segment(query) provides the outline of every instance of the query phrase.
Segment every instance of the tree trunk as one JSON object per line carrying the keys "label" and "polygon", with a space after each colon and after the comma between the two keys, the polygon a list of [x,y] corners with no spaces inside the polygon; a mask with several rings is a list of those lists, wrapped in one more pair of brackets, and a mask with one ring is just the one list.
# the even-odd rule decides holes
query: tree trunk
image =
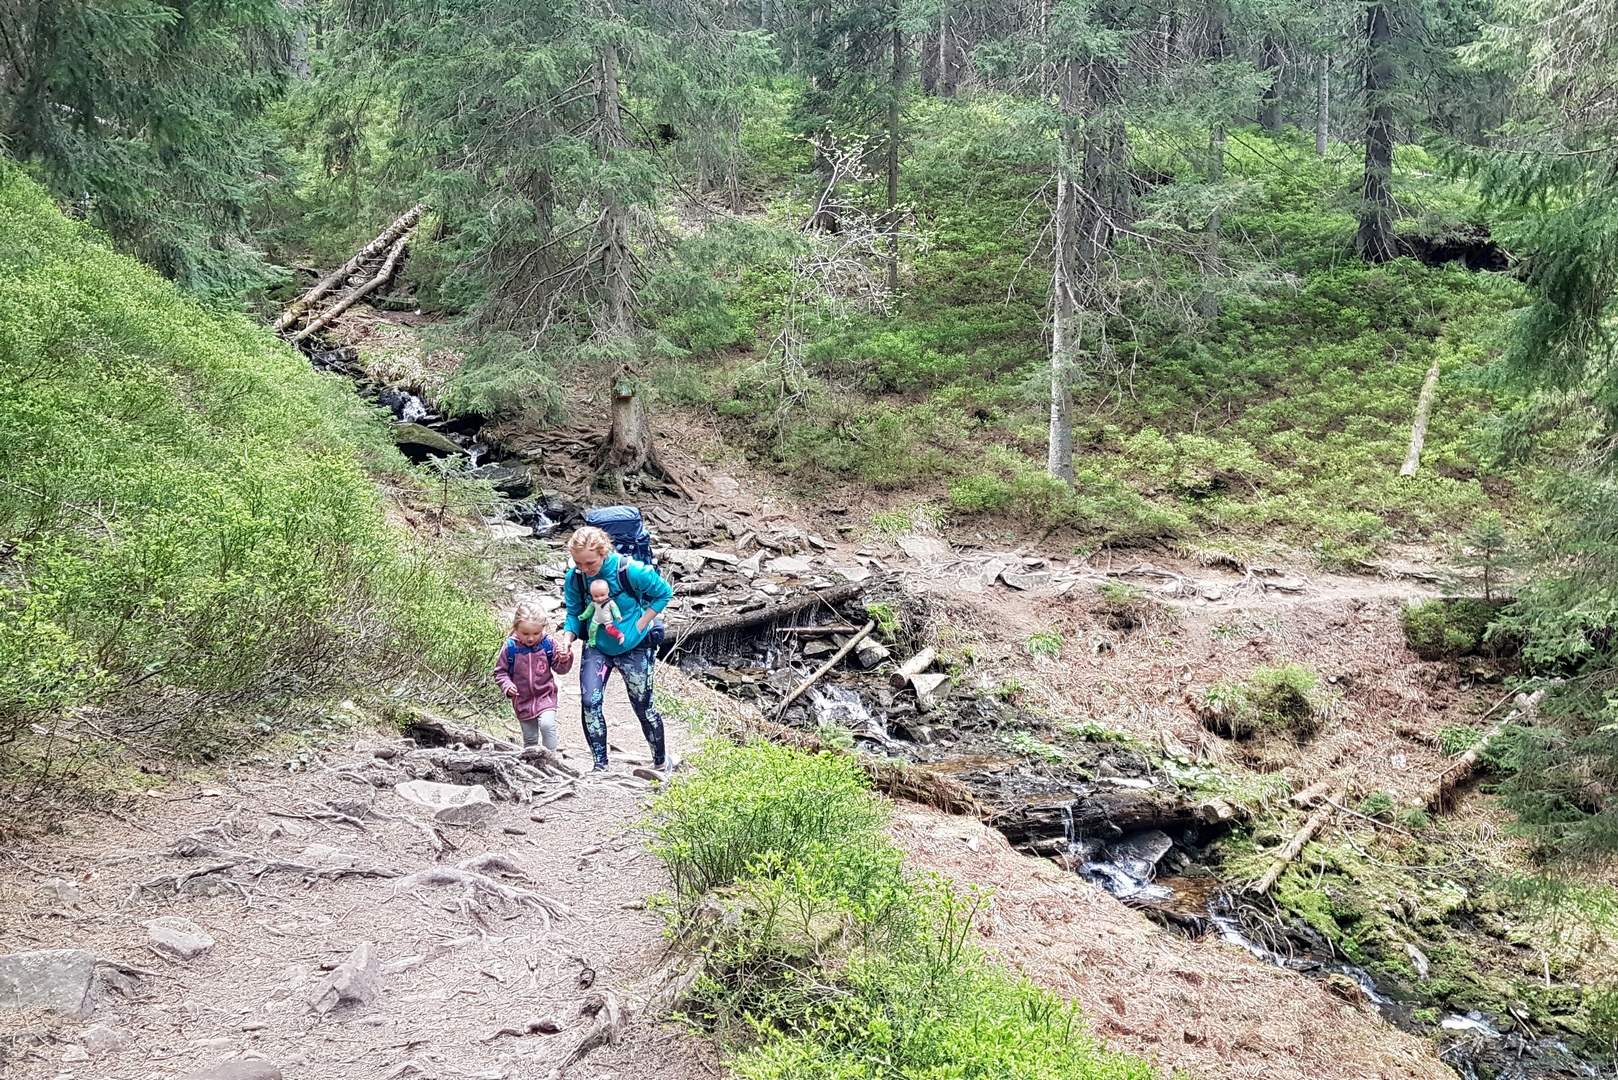
{"label": "tree trunk", "polygon": [[1282,104],[1280,83],[1282,75],[1282,54],[1278,44],[1272,36],[1266,34],[1262,40],[1260,70],[1268,72],[1273,79],[1261,94],[1258,116],[1258,122],[1265,131],[1279,132],[1282,125]]}
{"label": "tree trunk", "polygon": [[1317,118],[1316,127],[1316,152],[1319,157],[1325,157],[1328,149],[1329,129],[1330,84],[1331,56],[1321,57],[1318,84]]}
{"label": "tree trunk", "polygon": [[611,424],[603,472],[611,481],[615,490],[622,494],[624,490],[623,478],[627,475],[644,470],[652,456],[650,428],[633,382],[625,371],[615,379],[612,389]]}
{"label": "tree trunk", "polygon": [[1081,197],[1074,172],[1085,153],[1077,115],[1081,66],[1075,59],[1065,62],[1059,75],[1059,100],[1065,113],[1058,146],[1056,205],[1054,216],[1053,314],[1050,380],[1050,415],[1048,445],[1048,475],[1071,485],[1074,477],[1072,458],[1072,403],[1070,385],[1072,341],[1077,333],[1077,245],[1080,225],[1079,202]]}
{"label": "tree trunk", "polygon": [[[628,212],[616,192],[607,195],[604,201],[599,239],[599,265],[605,305],[605,314],[601,330],[614,337],[627,337],[632,329],[632,274],[633,258],[630,250]],[[624,143],[621,119],[618,50],[614,44],[605,44],[599,58],[597,92],[598,158],[605,164]]]}
{"label": "tree trunk", "polygon": [[899,11],[896,6],[893,13],[895,22],[892,32],[892,70],[887,122],[887,289],[890,294],[896,293],[899,285],[899,224],[898,199],[901,123],[901,100],[907,75],[903,34],[898,24]]}
{"label": "tree trunk", "polygon": [[[1216,275],[1220,258],[1220,235],[1222,224],[1221,213],[1216,205],[1211,211],[1205,225],[1204,250],[1205,265],[1203,269],[1204,287],[1199,300],[1199,312],[1204,319],[1211,320],[1217,317],[1219,312],[1219,298],[1217,293],[1206,284],[1210,277]],[[1211,188],[1223,182],[1225,160],[1226,134],[1224,126],[1216,124],[1211,131],[1207,180]]]}
{"label": "tree trunk", "polygon": [[[830,131],[823,127],[812,139],[811,165],[814,172],[822,177],[823,191],[810,218],[809,227],[827,233],[837,233],[840,223],[835,203],[835,164],[830,148]],[[807,110],[812,114],[823,112],[823,97],[832,90],[833,79],[825,70],[827,45],[822,39],[827,12],[825,2],[816,2],[810,12],[813,69],[810,80],[810,99]]]}
{"label": "tree trunk", "polygon": [[772,25],[771,12],[771,0],[761,0],[760,7],[760,30],[769,31]]}
{"label": "tree trunk", "polygon": [[1362,203],[1356,239],[1357,253],[1367,262],[1380,263],[1389,261],[1397,255],[1393,232],[1394,203],[1391,189],[1395,138],[1392,102],[1395,78],[1392,60],[1393,32],[1388,10],[1383,0],[1377,0],[1367,8],[1366,35],[1366,101],[1368,110]]}

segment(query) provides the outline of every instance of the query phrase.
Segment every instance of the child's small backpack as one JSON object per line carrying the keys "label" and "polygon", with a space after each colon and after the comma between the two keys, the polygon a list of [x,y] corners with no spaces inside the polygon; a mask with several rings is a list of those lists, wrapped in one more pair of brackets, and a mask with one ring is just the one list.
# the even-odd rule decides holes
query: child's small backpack
{"label": "child's small backpack", "polygon": [[[515,678],[514,665],[518,647],[514,639],[508,637],[504,649],[508,677]],[[540,646],[549,660],[554,659],[554,649],[549,635],[542,638]]]}
{"label": "child's small backpack", "polygon": [[651,536],[645,526],[641,512],[635,506],[619,505],[588,510],[584,516],[586,524],[602,529],[607,535],[618,552],[655,569],[656,564],[651,545]]}

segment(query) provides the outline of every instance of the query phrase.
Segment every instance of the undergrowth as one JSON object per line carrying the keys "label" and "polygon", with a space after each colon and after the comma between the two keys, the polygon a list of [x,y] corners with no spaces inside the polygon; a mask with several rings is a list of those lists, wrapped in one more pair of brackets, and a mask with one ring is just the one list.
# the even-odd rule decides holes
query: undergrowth
{"label": "undergrowth", "polygon": [[348,693],[426,668],[453,680],[478,671],[495,630],[481,604],[456,582],[461,570],[388,523],[372,471],[387,472],[408,487],[404,463],[346,384],[314,373],[304,359],[240,317],[205,310],[133,260],[111,253],[89,229],[62,218],[42,190],[13,170],[0,175],[0,426],[0,678],[0,779],[31,784],[59,776],[63,758],[103,738],[134,737],[162,752],[210,757],[300,701],[340,686]]}
{"label": "undergrowth", "polygon": [[974,917],[986,898],[979,892],[958,893],[941,878],[908,872],[885,832],[887,812],[853,761],[841,755],[812,755],[762,742],[740,746],[710,743],[690,776],[677,779],[657,797],[650,814],[655,850],[668,864],[675,883],[676,932],[688,941],[705,940],[707,971],[686,1004],[691,1019],[716,1031],[730,1050],[729,1074],[747,1080],[866,1077],[1032,1080],[1144,1080],[1153,1075],[1146,1063],[1103,1051],[1073,1006],[1017,977],[990,959],[971,937]]}

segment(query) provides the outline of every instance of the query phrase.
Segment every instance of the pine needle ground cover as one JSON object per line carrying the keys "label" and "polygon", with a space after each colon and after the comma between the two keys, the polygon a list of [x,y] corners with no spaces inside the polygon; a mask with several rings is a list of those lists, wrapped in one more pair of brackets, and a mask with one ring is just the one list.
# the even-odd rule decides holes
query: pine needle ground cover
{"label": "pine needle ground cover", "polygon": [[314,373],[304,359],[237,315],[206,310],[134,260],[112,253],[90,229],[62,218],[39,187],[11,168],[0,177],[0,476],[0,762],[10,779],[44,780],[97,735],[135,737],[210,756],[259,725],[281,705],[342,687],[363,690],[424,663],[453,678],[478,667],[494,629],[480,604],[456,584],[442,558],[388,523],[371,470],[403,471],[404,464],[346,383]]}

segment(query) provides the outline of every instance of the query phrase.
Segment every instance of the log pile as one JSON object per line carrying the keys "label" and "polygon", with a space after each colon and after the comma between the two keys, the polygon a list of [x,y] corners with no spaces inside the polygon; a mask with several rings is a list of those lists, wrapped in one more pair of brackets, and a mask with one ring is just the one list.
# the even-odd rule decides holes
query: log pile
{"label": "log pile", "polygon": [[350,259],[290,304],[273,325],[276,332],[285,335],[294,343],[301,343],[328,326],[353,305],[392,282],[408,252],[410,240],[424,213],[429,209],[426,204],[417,204],[399,217]]}

